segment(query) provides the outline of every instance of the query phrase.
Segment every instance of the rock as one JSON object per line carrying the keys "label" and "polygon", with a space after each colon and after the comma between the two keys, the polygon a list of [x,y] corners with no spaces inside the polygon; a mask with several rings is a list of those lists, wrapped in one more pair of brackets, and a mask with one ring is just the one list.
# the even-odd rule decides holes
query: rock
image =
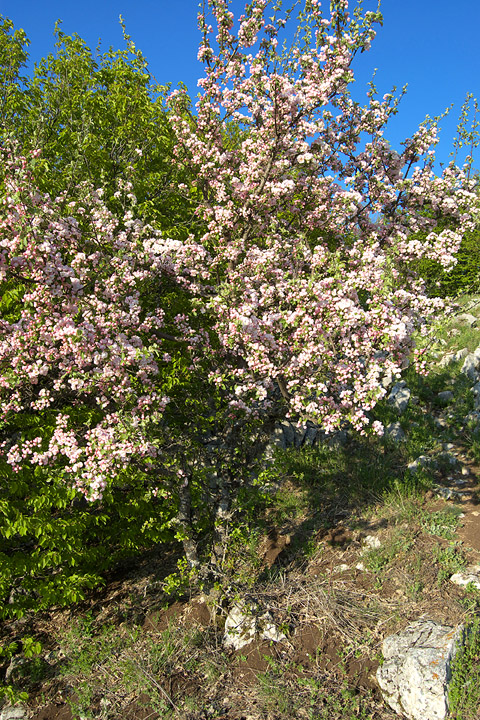
{"label": "rock", "polygon": [[436,456],[436,459],[442,463],[447,464],[453,467],[459,466],[459,462],[454,454],[448,451],[443,451]]}
{"label": "rock", "polygon": [[228,615],[225,622],[224,645],[228,648],[230,647],[239,650],[247,645],[251,642],[258,636],[263,639],[279,642],[287,639],[286,636],[275,627],[271,615],[267,612],[258,617],[257,609],[241,601],[233,606]]}
{"label": "rock", "polygon": [[433,489],[436,496],[441,498],[445,500],[457,501],[461,499],[461,495],[456,491],[450,488],[442,486],[443,485],[434,484]]}
{"label": "rock", "polygon": [[472,392],[474,396],[474,408],[476,411],[480,410],[480,382],[477,382],[472,388]]}
{"label": "rock", "polygon": [[385,436],[394,441],[395,442],[402,442],[406,440],[406,436],[399,422],[394,423],[390,423],[385,429]]}
{"label": "rock", "polygon": [[22,667],[28,663],[28,660],[24,657],[20,655],[15,655],[17,656],[12,657],[8,666],[5,673],[5,680],[15,681],[17,678],[18,672]]}
{"label": "rock", "polygon": [[20,706],[11,707],[5,708],[0,711],[0,720],[22,720],[26,717],[27,711],[24,707]]}
{"label": "rock", "polygon": [[382,544],[380,540],[377,536],[371,535],[367,535],[363,540],[363,545],[366,549],[370,550],[371,549],[376,549],[380,548]]}
{"label": "rock", "polygon": [[456,320],[463,323],[468,325],[470,327],[475,327],[477,324],[477,318],[473,315],[469,313],[462,313],[456,317]]}
{"label": "rock", "polygon": [[416,459],[410,463],[409,463],[407,467],[410,471],[414,472],[420,468],[425,468],[432,467],[436,465],[435,461],[429,456],[425,455],[421,455]]}
{"label": "rock", "polygon": [[454,394],[452,391],[448,390],[447,391],[443,391],[438,393],[437,396],[438,399],[441,404],[445,405],[452,401],[454,398]]}
{"label": "rock", "polygon": [[478,347],[474,353],[469,353],[465,358],[464,362],[460,371],[464,374],[472,381],[477,382],[480,380],[480,376],[478,372],[477,373],[480,363],[480,350]]}
{"label": "rock", "polygon": [[463,348],[456,352],[449,352],[444,355],[441,359],[438,364],[441,367],[446,367],[465,358],[469,353],[468,348]]}
{"label": "rock", "polygon": [[328,441],[328,446],[332,449],[338,449],[343,447],[347,444],[348,440],[348,435],[347,430],[343,429],[335,433]]}
{"label": "rock", "polygon": [[407,386],[405,381],[400,381],[394,385],[387,400],[388,403],[393,406],[396,411],[400,414],[404,412],[408,404],[410,398],[411,392]]}
{"label": "rock", "polygon": [[238,650],[247,645],[255,639],[256,631],[256,620],[252,613],[251,609],[241,602],[234,605],[231,609],[226,619],[225,623],[224,644],[227,648],[231,647]]}
{"label": "rock", "polygon": [[317,437],[318,431],[317,427],[310,421],[307,421],[306,425],[298,425],[295,429],[295,447],[301,447],[305,445],[309,445],[313,446]]}
{"label": "rock", "polygon": [[393,710],[413,720],[443,720],[448,714],[448,685],[451,678],[451,663],[459,644],[464,642],[463,625],[456,628],[442,625],[422,617],[409,625],[401,632],[386,638],[381,646],[385,661],[377,670],[377,679],[385,700]]}
{"label": "rock", "polygon": [[306,431],[304,440],[304,444],[307,444],[313,446],[315,443],[317,437],[318,431],[318,429],[314,426],[309,426]]}
{"label": "rock", "polygon": [[438,366],[443,368],[447,367],[455,362],[454,358],[455,354],[450,352],[446,354],[442,357],[438,363]]}
{"label": "rock", "polygon": [[471,583],[475,587],[480,590],[480,565],[472,565],[467,567],[464,571],[456,573],[450,577],[450,581],[455,584],[461,586],[465,586],[465,587]]}

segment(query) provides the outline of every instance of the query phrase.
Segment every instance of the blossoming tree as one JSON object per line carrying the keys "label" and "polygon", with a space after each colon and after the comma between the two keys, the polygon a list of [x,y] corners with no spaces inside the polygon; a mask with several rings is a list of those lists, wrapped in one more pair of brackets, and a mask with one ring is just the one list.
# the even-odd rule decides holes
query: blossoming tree
{"label": "blossoming tree", "polygon": [[[437,178],[433,168],[437,130],[435,122],[425,122],[405,144],[401,154],[391,149],[384,138],[385,125],[399,104],[391,94],[379,100],[372,85],[366,107],[353,100],[348,89],[354,78],[351,63],[356,53],[369,47],[380,13],[350,14],[345,0],[332,3],[332,12],[325,18],[317,0],[306,0],[296,40],[288,53],[280,42],[286,19],[265,0],[252,1],[234,31],[234,18],[226,0],[209,2],[215,32],[206,13],[199,14],[203,38],[198,55],[206,67],[194,115],[188,116],[185,96],[178,90],[170,96],[178,138],[177,158],[194,169],[202,199],[198,211],[208,230],[194,241],[209,251],[213,282],[200,289],[216,319],[216,330],[223,346],[239,359],[237,364],[218,368],[211,378],[220,384],[228,376],[236,385],[231,407],[248,413],[270,407],[273,389],[280,389],[288,413],[320,422],[327,431],[335,430],[344,418],[361,432],[369,423],[368,412],[385,393],[380,380],[387,373],[399,374],[414,348],[412,335],[439,306],[438,301],[427,297],[414,269],[419,258],[432,258],[451,268],[463,231],[471,226],[469,213],[475,197],[464,173],[451,165]],[[432,232],[436,222],[421,212],[425,202],[460,221],[459,231]],[[233,141],[225,129],[232,121],[245,130]],[[424,242],[409,239],[418,230],[428,231]]]}

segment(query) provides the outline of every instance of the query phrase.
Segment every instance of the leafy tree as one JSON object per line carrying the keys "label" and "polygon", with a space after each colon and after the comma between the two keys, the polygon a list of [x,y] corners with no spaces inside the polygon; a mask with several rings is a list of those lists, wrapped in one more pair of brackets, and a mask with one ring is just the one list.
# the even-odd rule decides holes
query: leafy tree
{"label": "leafy tree", "polygon": [[173,134],[165,107],[166,86],[159,85],[149,72],[147,61],[123,28],[125,49],[94,53],[78,35],[66,36],[57,24],[55,51],[36,64],[31,78],[20,74],[27,61],[26,47],[29,43],[22,30],[13,32],[12,22],[3,18],[0,30],[1,91],[3,99],[2,136],[15,138],[24,152],[42,150],[35,168],[36,181],[40,189],[54,197],[83,181],[102,188],[107,205],[117,212],[122,210],[116,196],[119,180],[130,181],[138,201],[137,212],[144,219],[155,224],[174,236],[184,236],[194,207],[188,193],[179,193],[178,185],[189,181],[181,169],[172,163]]}

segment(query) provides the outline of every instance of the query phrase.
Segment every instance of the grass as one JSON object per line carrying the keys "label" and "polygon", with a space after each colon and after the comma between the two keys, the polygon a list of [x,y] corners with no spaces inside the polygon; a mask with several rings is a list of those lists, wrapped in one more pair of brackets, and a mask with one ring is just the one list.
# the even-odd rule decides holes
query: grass
{"label": "grass", "polygon": [[463,648],[459,650],[453,663],[452,679],[449,689],[449,703],[452,720],[478,720],[480,704],[480,620],[477,616],[467,623],[465,631],[466,637],[466,642]]}

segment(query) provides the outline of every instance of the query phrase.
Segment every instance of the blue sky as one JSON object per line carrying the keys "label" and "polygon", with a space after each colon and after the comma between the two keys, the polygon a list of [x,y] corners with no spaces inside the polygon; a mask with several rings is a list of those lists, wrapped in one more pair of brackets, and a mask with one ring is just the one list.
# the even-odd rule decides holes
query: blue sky
{"label": "blue sky", "polygon": [[[383,0],[384,27],[380,28],[370,51],[358,57],[353,66],[357,76],[356,98],[362,97],[374,68],[378,68],[376,82],[382,94],[391,90],[393,84],[400,88],[408,82],[408,92],[386,135],[394,147],[413,133],[427,113],[432,116],[442,113],[452,102],[455,106],[450,117],[442,121],[441,143],[437,155],[439,160],[447,161],[461,105],[468,91],[480,98],[480,1],[474,0]],[[120,13],[125,18],[128,32],[149,61],[151,71],[160,83],[184,81],[193,97],[197,91],[196,83],[202,68],[196,59],[199,36],[196,23],[197,0],[83,0],[79,3],[60,0],[2,0],[0,12],[13,20],[15,26],[23,28],[30,40],[30,58],[33,63],[53,49],[53,30],[56,19],[62,19],[64,33],[77,33],[94,49],[100,37],[105,50],[111,45],[116,48],[122,46],[122,35],[118,20]],[[232,7],[236,15],[244,6],[243,0],[234,0]],[[364,9],[376,9],[375,0],[365,0]]]}

